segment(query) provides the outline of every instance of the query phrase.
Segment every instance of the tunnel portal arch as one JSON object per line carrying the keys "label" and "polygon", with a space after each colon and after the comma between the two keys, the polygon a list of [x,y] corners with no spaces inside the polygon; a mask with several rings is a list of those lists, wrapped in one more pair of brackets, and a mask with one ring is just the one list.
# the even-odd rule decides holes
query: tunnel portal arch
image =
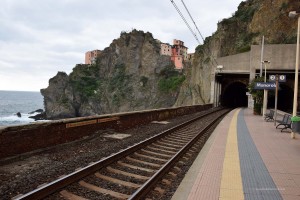
{"label": "tunnel portal arch", "polygon": [[247,107],[248,105],[248,98],[246,94],[247,90],[248,92],[247,86],[245,83],[238,81],[237,82],[233,82],[229,84],[225,89],[224,87],[224,93],[223,91],[221,105],[224,106],[233,108],[238,107]]}

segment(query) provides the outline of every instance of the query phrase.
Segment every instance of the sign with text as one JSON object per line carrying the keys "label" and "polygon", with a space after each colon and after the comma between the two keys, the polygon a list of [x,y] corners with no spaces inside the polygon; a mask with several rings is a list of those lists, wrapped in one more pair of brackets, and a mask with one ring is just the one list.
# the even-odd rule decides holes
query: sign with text
{"label": "sign with text", "polygon": [[254,89],[261,90],[275,90],[276,88],[276,83],[272,82],[256,82],[254,88]]}

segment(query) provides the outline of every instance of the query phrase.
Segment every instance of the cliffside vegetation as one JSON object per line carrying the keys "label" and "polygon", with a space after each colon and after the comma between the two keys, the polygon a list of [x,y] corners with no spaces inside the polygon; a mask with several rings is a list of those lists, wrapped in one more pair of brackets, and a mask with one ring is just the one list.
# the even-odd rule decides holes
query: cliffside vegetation
{"label": "cliffside vegetation", "polygon": [[221,44],[220,52],[218,56],[225,56],[245,52],[250,50],[251,45],[256,45],[261,43],[262,36],[265,36],[265,44],[281,44],[296,43],[296,31],[295,20],[290,19],[288,16],[289,11],[299,9],[300,4],[298,0],[247,0],[240,3],[236,12],[229,18],[221,20],[218,24],[218,29],[213,35],[213,40],[219,40]]}
{"label": "cliffside vegetation", "polygon": [[185,75],[181,74],[180,73],[179,71],[174,69],[174,66],[170,65],[167,65],[160,73],[160,77],[161,77],[158,84],[159,86],[160,91],[169,93],[178,91],[178,90],[182,84],[185,79]]}

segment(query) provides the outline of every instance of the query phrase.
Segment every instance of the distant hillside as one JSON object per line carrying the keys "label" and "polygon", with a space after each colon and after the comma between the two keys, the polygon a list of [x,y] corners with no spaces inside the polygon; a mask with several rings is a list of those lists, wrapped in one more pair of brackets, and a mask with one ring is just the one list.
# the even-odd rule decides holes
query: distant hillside
{"label": "distant hillside", "polygon": [[195,53],[192,68],[186,70],[186,80],[183,84],[179,96],[175,105],[185,105],[209,103],[210,101],[210,92],[211,75],[215,67],[214,58],[221,57],[249,51],[251,46],[257,44],[261,44],[262,36],[265,36],[265,44],[289,44],[296,43],[297,25],[297,20],[289,18],[288,15],[289,11],[296,10],[300,10],[300,4],[299,0],[248,0],[240,3],[237,10],[232,17],[222,20],[218,23],[218,27],[215,33],[211,36],[206,38],[204,44],[197,47]]}

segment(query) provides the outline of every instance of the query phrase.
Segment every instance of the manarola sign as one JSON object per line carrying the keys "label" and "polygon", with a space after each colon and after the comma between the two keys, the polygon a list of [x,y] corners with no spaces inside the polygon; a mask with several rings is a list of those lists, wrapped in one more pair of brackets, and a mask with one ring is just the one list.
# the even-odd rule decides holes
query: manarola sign
{"label": "manarola sign", "polygon": [[275,90],[276,88],[276,83],[274,82],[256,82],[254,88],[254,89],[261,90]]}

